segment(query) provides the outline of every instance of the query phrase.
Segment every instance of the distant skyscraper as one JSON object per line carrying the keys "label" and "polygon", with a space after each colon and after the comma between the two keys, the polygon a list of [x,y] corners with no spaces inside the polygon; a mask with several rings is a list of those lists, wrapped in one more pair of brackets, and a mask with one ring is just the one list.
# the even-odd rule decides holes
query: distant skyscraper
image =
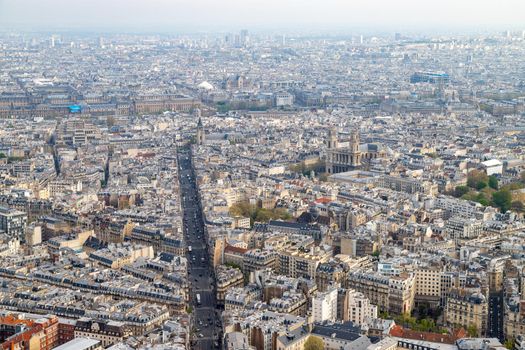
{"label": "distant skyscraper", "polygon": [[240,31],[240,43],[242,46],[246,46],[249,42],[249,35],[248,30],[244,29]]}
{"label": "distant skyscraper", "polygon": [[53,36],[51,36],[50,41],[50,47],[54,48],[55,46],[55,37]]}
{"label": "distant skyscraper", "polygon": [[364,40],[363,35],[360,35],[360,44],[363,44],[364,42]]}
{"label": "distant skyscraper", "polygon": [[224,40],[226,45],[232,45],[234,40],[233,34],[229,33],[225,35]]}

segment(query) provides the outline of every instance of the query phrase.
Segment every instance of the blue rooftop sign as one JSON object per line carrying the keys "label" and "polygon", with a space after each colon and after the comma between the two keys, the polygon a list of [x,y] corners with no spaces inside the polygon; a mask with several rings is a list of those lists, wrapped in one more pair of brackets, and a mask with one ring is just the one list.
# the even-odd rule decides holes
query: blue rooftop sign
{"label": "blue rooftop sign", "polygon": [[72,105],[68,107],[71,114],[72,113],[81,113],[82,109],[83,108],[79,105]]}

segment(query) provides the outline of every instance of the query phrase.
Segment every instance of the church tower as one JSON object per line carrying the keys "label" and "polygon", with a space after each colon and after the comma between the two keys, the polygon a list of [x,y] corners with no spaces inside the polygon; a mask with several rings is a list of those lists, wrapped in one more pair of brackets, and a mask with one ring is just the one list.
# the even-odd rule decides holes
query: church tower
{"label": "church tower", "polygon": [[196,139],[197,146],[198,145],[203,145],[205,141],[205,133],[204,126],[203,126],[201,118],[199,118],[197,126]]}
{"label": "church tower", "polygon": [[352,132],[350,139],[350,154],[351,164],[353,167],[357,167],[361,166],[361,158],[360,145],[360,141],[359,132],[356,130]]}
{"label": "church tower", "polygon": [[337,131],[335,127],[329,129],[327,144],[328,149],[333,149],[337,148],[338,144],[338,135]]}
{"label": "church tower", "polygon": [[351,133],[350,142],[351,153],[355,153],[359,152],[360,146],[359,148],[360,140],[358,131],[354,131]]}

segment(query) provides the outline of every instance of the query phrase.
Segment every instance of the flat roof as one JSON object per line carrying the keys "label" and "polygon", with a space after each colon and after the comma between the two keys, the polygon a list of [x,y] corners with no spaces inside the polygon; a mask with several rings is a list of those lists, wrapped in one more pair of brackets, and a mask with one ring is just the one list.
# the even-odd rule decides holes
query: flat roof
{"label": "flat roof", "polygon": [[488,167],[493,166],[499,166],[503,164],[498,160],[496,159],[491,159],[483,162],[481,164]]}
{"label": "flat roof", "polygon": [[80,350],[89,348],[95,345],[100,344],[100,341],[93,339],[89,338],[85,338],[79,337],[81,338],[75,338],[72,340],[53,349],[56,350]]}

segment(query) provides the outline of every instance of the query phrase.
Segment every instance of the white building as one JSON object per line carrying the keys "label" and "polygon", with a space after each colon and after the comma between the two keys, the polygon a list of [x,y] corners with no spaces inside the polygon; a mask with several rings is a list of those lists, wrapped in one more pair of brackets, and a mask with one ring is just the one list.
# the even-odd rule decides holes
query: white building
{"label": "white building", "polygon": [[337,316],[337,288],[332,288],[325,292],[318,292],[312,299],[312,308],[313,320],[314,322],[335,321]]}
{"label": "white building", "polygon": [[459,217],[453,217],[447,221],[445,228],[449,238],[454,240],[465,239],[471,239],[479,237],[483,230],[483,222],[478,220],[472,219],[467,219]]}
{"label": "white building", "polygon": [[275,104],[277,107],[284,106],[290,106],[293,104],[294,96],[291,94],[287,92],[279,92],[275,94]]}
{"label": "white building", "polygon": [[493,175],[498,175],[502,174],[503,170],[503,165],[499,160],[495,159],[491,159],[483,162],[481,164],[485,171],[488,176]]}
{"label": "white building", "polygon": [[373,319],[377,318],[378,313],[378,309],[376,305],[371,304],[369,299],[362,293],[355,291],[350,291],[349,296],[348,310],[349,314],[349,320],[356,324],[361,325],[365,323],[366,318]]}

